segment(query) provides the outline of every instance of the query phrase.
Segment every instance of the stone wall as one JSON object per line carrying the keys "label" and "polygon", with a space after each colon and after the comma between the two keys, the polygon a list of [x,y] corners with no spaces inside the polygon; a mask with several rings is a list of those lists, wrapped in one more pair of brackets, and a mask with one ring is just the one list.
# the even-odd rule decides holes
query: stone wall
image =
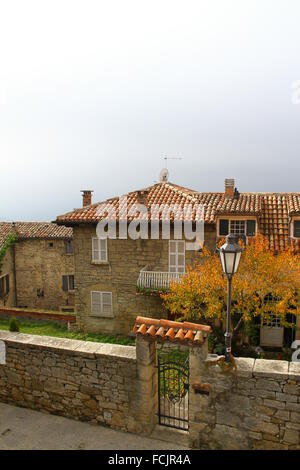
{"label": "stone wall", "polygon": [[[108,263],[92,264],[92,237],[96,237],[96,227],[92,225],[84,225],[74,228],[75,279],[76,291],[75,301],[77,317],[79,326],[90,331],[99,331],[111,333],[127,334],[132,328],[137,314],[154,318],[167,318],[167,313],[162,304],[159,294],[149,295],[137,293],[136,287],[139,274],[142,268],[148,265],[155,271],[168,271],[168,254],[169,240],[156,240],[108,239]],[[92,290],[112,292],[113,302],[113,318],[102,318],[91,315],[91,303],[90,294]],[[205,238],[207,246],[211,249],[215,249],[216,238],[214,225],[205,225]],[[190,264],[200,259],[200,252],[186,251],[186,265]]]}
{"label": "stone wall", "polygon": [[[190,446],[205,449],[300,449],[300,363],[246,358],[235,358],[236,370],[227,371],[222,367],[213,363],[210,356],[205,362],[201,350],[193,349],[190,355],[191,378],[190,411]],[[193,384],[207,384],[208,394],[197,393],[193,388]]]}
{"label": "stone wall", "polygon": [[[16,302],[15,306],[33,308],[59,310],[61,306],[74,305],[75,293],[63,291],[62,286],[62,275],[74,275],[74,256],[65,253],[65,249],[64,240],[53,239],[45,240],[33,239],[35,240],[20,240],[15,245],[16,281]],[[37,295],[39,290],[44,295]]]}
{"label": "stone wall", "polygon": [[155,423],[155,408],[157,400],[156,389],[155,346],[146,342],[137,345],[137,355],[135,347],[96,343],[65,339],[53,338],[0,331],[0,339],[6,344],[6,364],[0,364],[0,401],[79,419],[107,425],[113,428],[136,433],[150,433]]}
{"label": "stone wall", "polygon": [[[0,331],[0,339],[6,344],[6,364],[0,364],[0,401],[79,419],[107,425],[113,428],[135,433],[151,434],[157,422],[158,392],[156,361],[156,343],[138,334],[136,347],[112,345],[30,335]],[[207,341],[201,346],[187,346],[190,350],[189,427],[188,439],[191,447],[203,449],[300,449],[300,363],[289,363],[284,361],[256,360],[248,358],[235,358],[234,368],[229,370],[216,363],[216,357],[207,356]]]}
{"label": "stone wall", "polygon": [[27,309],[22,309],[14,307],[0,307],[0,319],[9,319],[14,316],[17,319],[28,319],[36,321],[45,322],[49,321],[53,322],[60,323],[71,326],[71,324],[76,324],[76,317],[74,313],[64,313],[56,311],[50,311],[42,310],[42,311]]}

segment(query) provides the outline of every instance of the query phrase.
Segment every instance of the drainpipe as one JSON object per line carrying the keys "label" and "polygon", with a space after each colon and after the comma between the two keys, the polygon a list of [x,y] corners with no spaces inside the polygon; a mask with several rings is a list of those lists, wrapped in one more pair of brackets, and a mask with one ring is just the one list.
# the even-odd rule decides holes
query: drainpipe
{"label": "drainpipe", "polygon": [[16,269],[16,253],[15,242],[12,246],[12,260],[13,268],[14,286],[14,291],[15,303],[15,307],[18,307],[17,289]]}

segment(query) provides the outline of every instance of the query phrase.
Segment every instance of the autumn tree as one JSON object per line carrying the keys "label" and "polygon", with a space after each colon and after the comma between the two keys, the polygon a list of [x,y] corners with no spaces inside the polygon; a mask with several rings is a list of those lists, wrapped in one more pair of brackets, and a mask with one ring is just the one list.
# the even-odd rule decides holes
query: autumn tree
{"label": "autumn tree", "polygon": [[[242,255],[238,271],[233,278],[232,291],[232,324],[233,332],[237,331],[242,324],[250,324],[256,316],[268,320],[274,315],[280,318],[282,326],[295,326],[289,319],[289,314],[299,315],[300,267],[300,256],[295,254],[292,247],[278,253],[272,252],[266,239],[259,235],[245,249]],[[223,324],[226,317],[227,287],[227,280],[222,271],[218,254],[210,252],[204,248],[199,264],[190,267],[180,281],[171,283],[169,292],[162,294],[165,306],[174,317],[197,321],[201,320],[214,326],[216,318]]]}

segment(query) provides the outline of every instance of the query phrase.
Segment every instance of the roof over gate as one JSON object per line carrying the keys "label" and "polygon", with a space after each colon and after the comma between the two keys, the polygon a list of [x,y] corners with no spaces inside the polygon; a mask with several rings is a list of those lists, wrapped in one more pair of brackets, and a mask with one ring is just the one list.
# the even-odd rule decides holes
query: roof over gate
{"label": "roof over gate", "polygon": [[211,326],[187,322],[179,322],[162,319],[156,319],[138,316],[134,325],[133,332],[138,336],[143,336],[148,339],[164,341],[179,342],[177,343],[186,344],[201,345],[208,334],[211,330]]}

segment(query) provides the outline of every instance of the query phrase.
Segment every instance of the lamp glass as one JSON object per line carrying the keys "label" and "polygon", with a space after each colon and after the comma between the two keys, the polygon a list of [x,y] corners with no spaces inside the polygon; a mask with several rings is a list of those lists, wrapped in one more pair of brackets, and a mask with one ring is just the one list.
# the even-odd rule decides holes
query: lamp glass
{"label": "lamp glass", "polygon": [[237,252],[236,255],[236,257],[234,269],[234,273],[236,273],[238,269],[241,256],[241,252]]}

